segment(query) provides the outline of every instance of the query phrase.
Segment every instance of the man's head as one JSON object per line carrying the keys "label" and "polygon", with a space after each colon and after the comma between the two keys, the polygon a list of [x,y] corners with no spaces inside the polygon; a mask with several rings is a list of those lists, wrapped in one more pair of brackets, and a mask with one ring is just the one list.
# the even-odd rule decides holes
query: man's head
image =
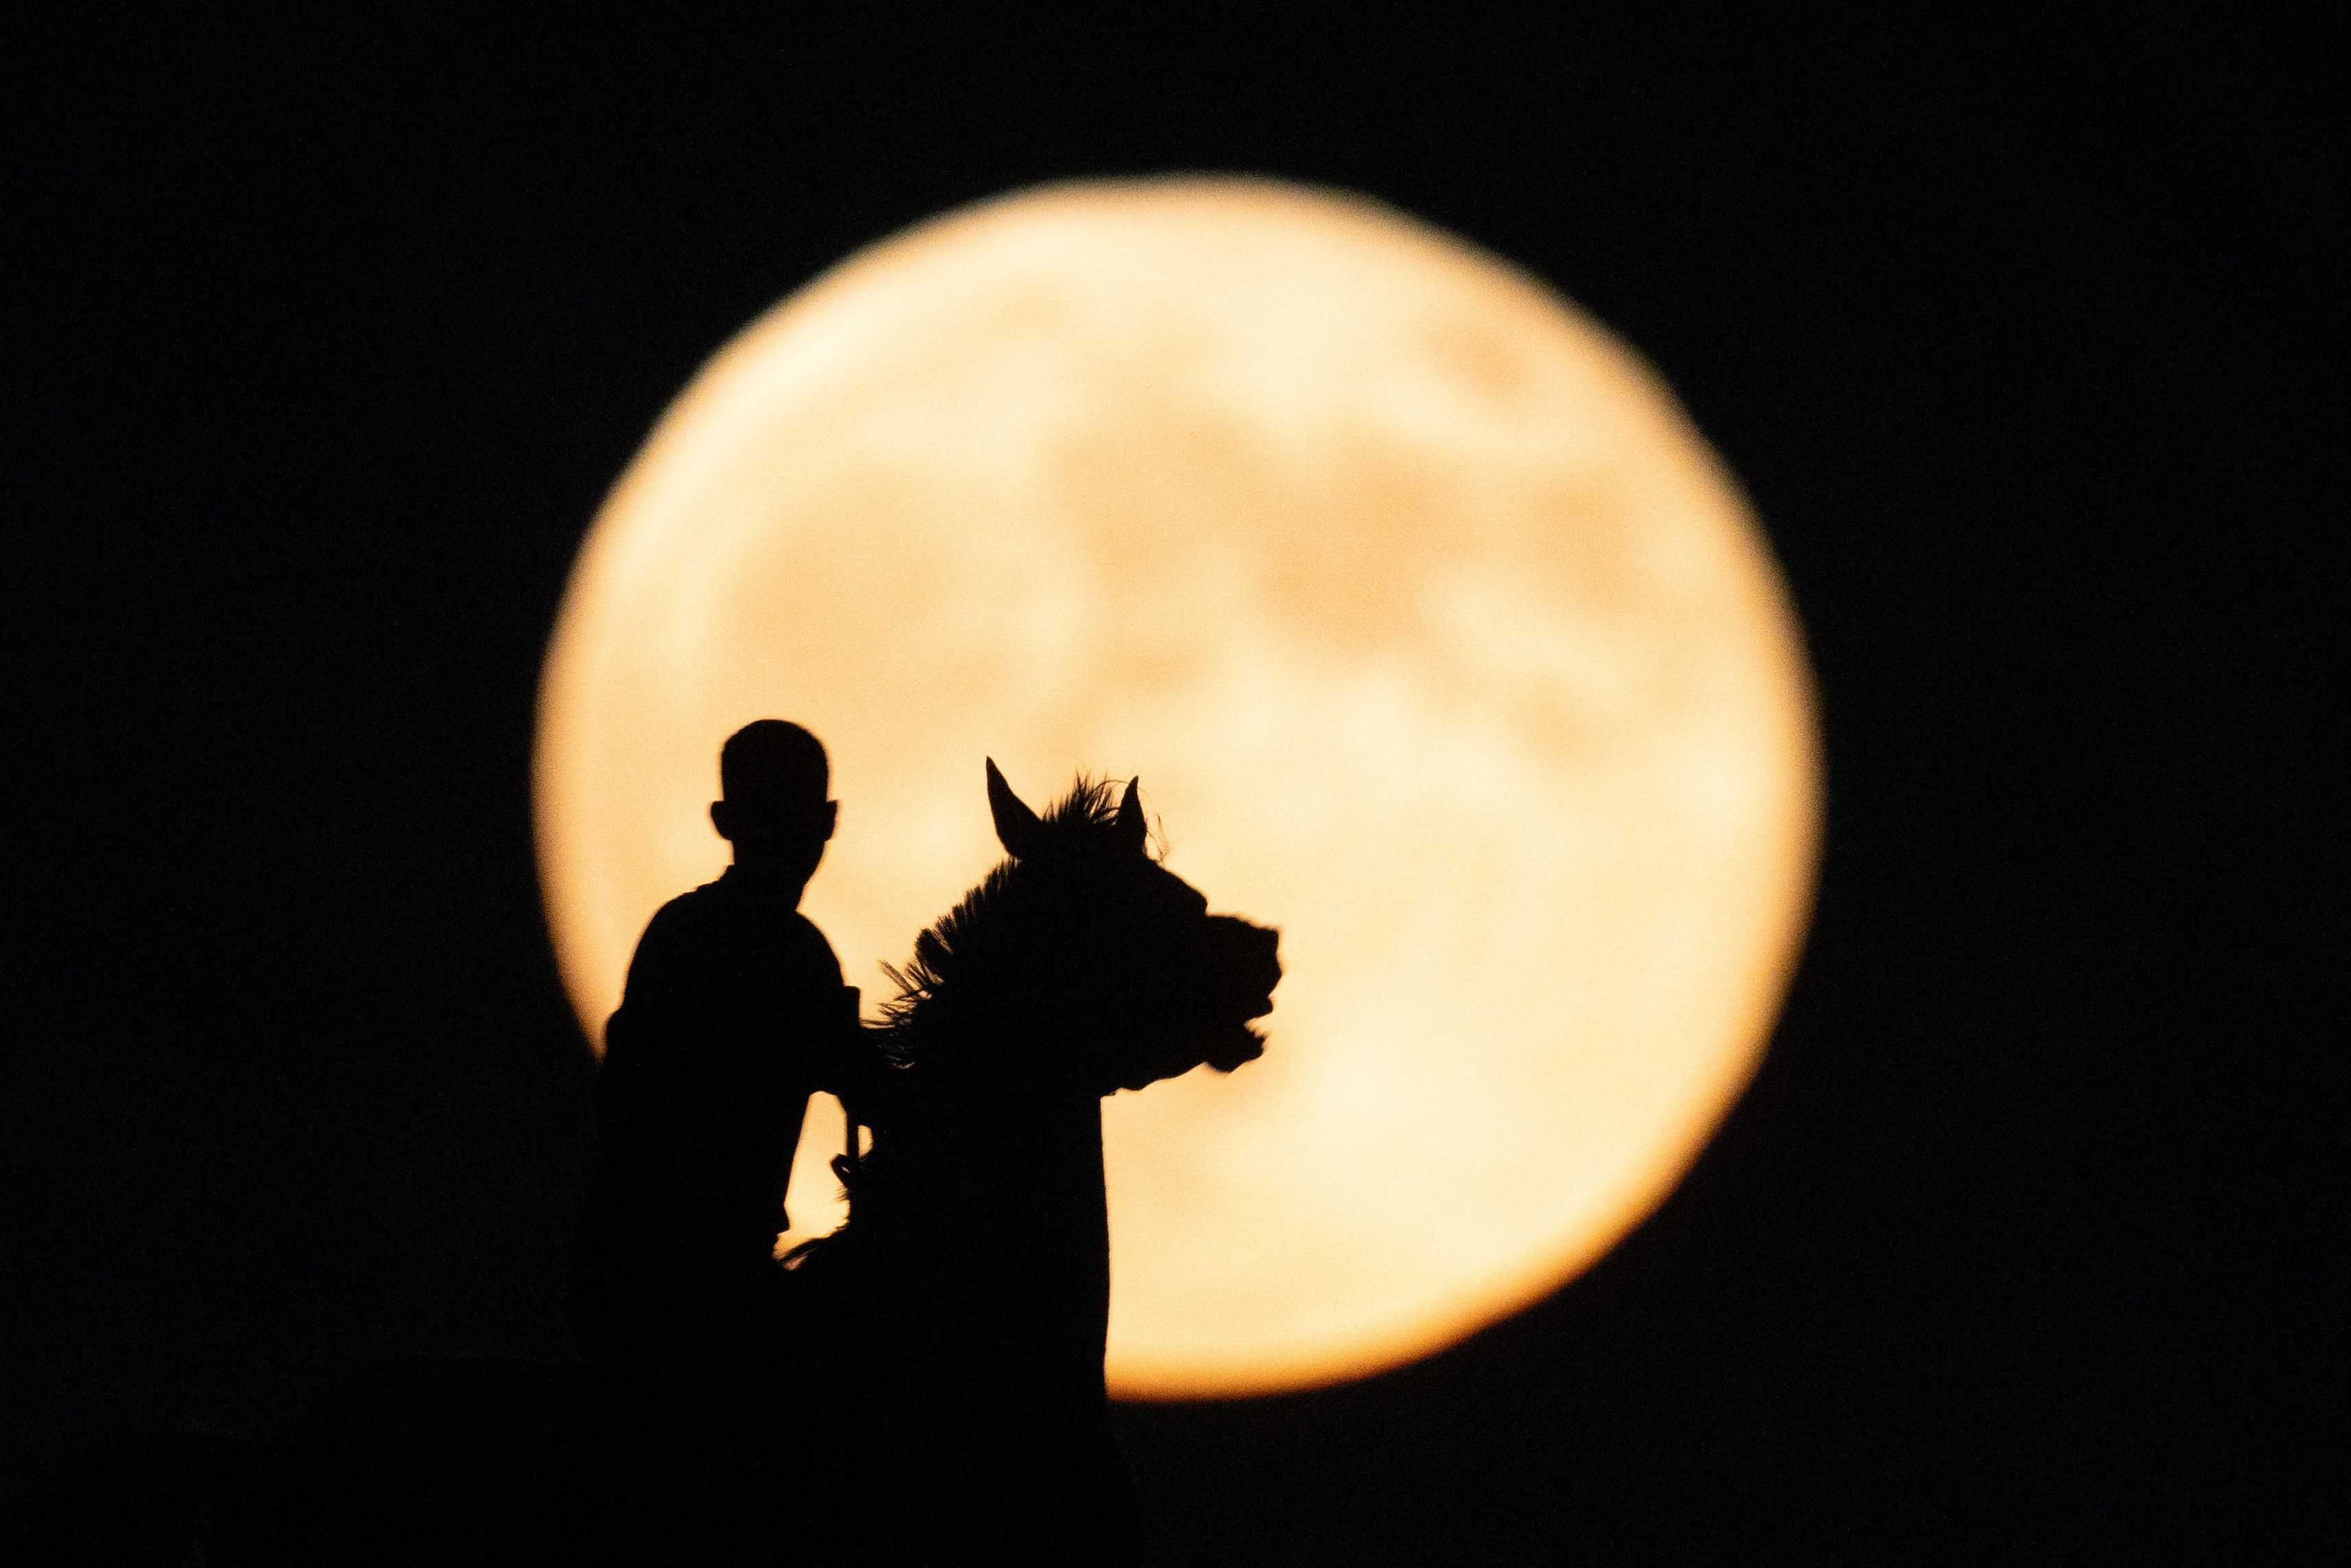
{"label": "man's head", "polygon": [[838,805],[829,799],[829,766],[823,746],[811,732],[798,725],[771,718],[748,724],[726,740],[720,755],[722,798],[711,804],[711,818],[717,832],[734,845],[736,863],[750,869],[771,871],[803,883],[813,872],[834,829]]}

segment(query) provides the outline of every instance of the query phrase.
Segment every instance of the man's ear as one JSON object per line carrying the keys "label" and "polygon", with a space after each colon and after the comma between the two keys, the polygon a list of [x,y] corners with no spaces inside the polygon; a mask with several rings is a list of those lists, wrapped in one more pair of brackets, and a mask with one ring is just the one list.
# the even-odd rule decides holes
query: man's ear
{"label": "man's ear", "polygon": [[829,842],[835,833],[838,823],[839,802],[828,800],[823,806],[821,840]]}
{"label": "man's ear", "polygon": [[731,815],[728,809],[728,803],[722,799],[713,801],[709,807],[709,815],[714,827],[719,836],[731,842],[735,836],[730,826]]}

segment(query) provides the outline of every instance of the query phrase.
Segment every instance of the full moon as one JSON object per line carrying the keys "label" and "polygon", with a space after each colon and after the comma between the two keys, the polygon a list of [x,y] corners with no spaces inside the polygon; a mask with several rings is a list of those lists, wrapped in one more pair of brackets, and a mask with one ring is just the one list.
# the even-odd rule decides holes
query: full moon
{"label": "full moon", "polygon": [[[1555,1290],[1652,1210],[1695,1157],[1758,1063],[1807,920],[1821,806],[1816,726],[1798,626],[1766,545],[1735,485],[1653,369],[1559,295],[1496,257],[1368,199],[1265,181],[1188,178],[1061,184],[938,217],[850,258],[753,323],[712,359],[665,413],[592,524],[568,590],[545,669],[536,762],[538,860],[565,984],[594,1041],[651,913],[726,864],[705,815],[723,738],[766,715],[808,724],[831,753],[841,828],[804,903],[873,1007],[889,961],[995,862],[982,758],[1040,805],[1078,772],[1139,777],[1170,866],[1223,909],[1281,928],[1285,971],[1262,1060],[1115,1096],[1105,1107],[1113,1238],[1112,1390],[1125,1398],[1222,1397],[1305,1387],[1372,1373],[1437,1350]],[[795,1235],[836,1224],[838,1110],[811,1116],[790,1190]]]}

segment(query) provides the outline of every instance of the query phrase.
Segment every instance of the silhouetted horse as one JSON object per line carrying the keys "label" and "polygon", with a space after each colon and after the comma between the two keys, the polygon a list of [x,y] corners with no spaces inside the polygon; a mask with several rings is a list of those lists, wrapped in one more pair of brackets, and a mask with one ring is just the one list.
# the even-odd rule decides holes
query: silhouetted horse
{"label": "silhouetted horse", "polygon": [[1269,1012],[1280,973],[1275,930],[1208,911],[1205,898],[1151,857],[1138,790],[1084,781],[1041,818],[1019,800],[989,762],[988,803],[1008,859],[921,939],[873,1042],[885,1065],[851,1115],[874,1130],[871,1152],[840,1163],[851,1199],[850,1222],[789,1258],[816,1332],[847,1353],[831,1363],[856,1380],[841,1407],[859,1413],[842,1441],[856,1446],[882,1552],[920,1560],[1126,1561],[1136,1552],[1131,1486],[1112,1437],[1102,1374],[1111,1275],[1100,1101],[1203,1065],[1228,1072],[1264,1049],[1249,1022]]}
{"label": "silhouetted horse", "polygon": [[[1112,1438],[1103,1379],[1110,1265],[1100,1100],[1206,1064],[1228,1072],[1264,1049],[1249,1021],[1267,1013],[1280,972],[1274,930],[1207,912],[1206,898],[1152,858],[1138,793],[1085,782],[1040,818],[988,763],[988,802],[1008,858],[918,942],[883,1026],[871,1031],[872,1080],[850,1108],[874,1134],[870,1153],[840,1164],[852,1200],[850,1222],[789,1258],[772,1367],[746,1367],[727,1410],[650,1412],[559,1364],[415,1359],[378,1366],[270,1446],[144,1438],[90,1452],[0,1532],[0,1542],[25,1563],[86,1561],[93,1543],[124,1542],[122,1561],[289,1564],[561,1561],[802,1562],[848,1555],[861,1563],[1124,1563],[1138,1553],[1131,1485]],[[671,1438],[699,1420],[714,1440],[678,1449]],[[722,1452],[726,1474],[700,1486],[705,1460]]]}

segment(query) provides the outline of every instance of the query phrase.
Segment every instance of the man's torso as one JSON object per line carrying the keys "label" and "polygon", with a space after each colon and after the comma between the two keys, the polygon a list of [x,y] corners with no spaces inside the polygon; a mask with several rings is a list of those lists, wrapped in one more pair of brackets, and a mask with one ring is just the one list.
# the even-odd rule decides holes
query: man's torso
{"label": "man's torso", "polygon": [[632,961],[622,1008],[611,1019],[598,1090],[601,1157],[592,1223],[620,1228],[631,1242],[690,1262],[752,1263],[763,1260],[783,1221],[784,1192],[809,1095],[827,1082],[827,1064],[848,1021],[838,961],[821,933],[788,900],[734,872],[672,901],[650,922]]}

